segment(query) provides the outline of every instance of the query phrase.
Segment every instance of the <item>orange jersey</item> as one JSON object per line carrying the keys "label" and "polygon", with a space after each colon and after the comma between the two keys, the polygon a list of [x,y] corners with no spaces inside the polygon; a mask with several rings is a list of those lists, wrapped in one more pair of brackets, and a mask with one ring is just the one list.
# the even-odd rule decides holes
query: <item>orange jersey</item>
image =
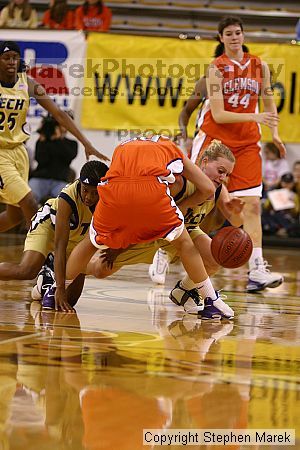
{"label": "orange jersey", "polygon": [[76,29],[80,30],[99,31],[108,31],[111,25],[112,15],[111,10],[107,7],[103,5],[102,13],[99,13],[98,6],[94,5],[90,5],[86,14],[84,11],[84,6],[79,6],[75,11],[75,23]]}
{"label": "orange jersey", "polygon": [[[239,113],[254,113],[258,111],[258,100],[261,89],[262,77],[262,62],[258,57],[245,53],[242,62],[234,61],[224,54],[214,60],[213,63],[222,75],[222,89],[224,101],[224,110]],[[216,123],[212,116],[209,104],[209,100],[207,100],[204,105],[199,123],[199,128],[208,136],[220,140],[231,149],[239,148],[248,145],[256,144],[260,139],[260,126],[255,122],[233,123]]]}
{"label": "orange jersey", "polygon": [[183,217],[170,194],[167,184],[176,180],[174,175],[183,172],[183,155],[173,142],[155,135],[152,139],[141,138],[126,142],[118,146],[115,150],[110,168],[102,182],[98,187],[99,201],[96,207],[91,228],[93,234],[92,242],[96,245],[104,244],[112,248],[126,248],[130,245],[144,242],[148,242],[161,238],[172,240],[181,235],[183,224]]}
{"label": "orange jersey", "polygon": [[119,177],[129,177],[154,176],[167,177],[173,174],[180,174],[184,168],[182,162],[183,154],[179,148],[170,140],[157,135],[151,138],[136,138],[132,140],[124,142],[117,146],[113,154],[111,166],[103,180]]}
{"label": "orange jersey", "polygon": [[50,13],[50,9],[45,11],[42,22],[44,26],[49,28],[52,29],[67,30],[74,29],[74,16],[73,12],[74,11],[68,10],[63,20],[59,23],[51,19]]}

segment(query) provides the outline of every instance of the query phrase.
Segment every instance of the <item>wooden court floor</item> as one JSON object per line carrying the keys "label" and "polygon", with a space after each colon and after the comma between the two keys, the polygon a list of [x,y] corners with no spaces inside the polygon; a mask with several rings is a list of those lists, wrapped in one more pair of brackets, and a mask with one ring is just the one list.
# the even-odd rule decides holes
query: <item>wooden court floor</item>
{"label": "wooden court floor", "polygon": [[[180,276],[180,270],[177,266],[171,268],[165,287],[156,287],[148,278],[146,265],[128,267],[106,280],[88,279],[83,294],[76,307],[76,315],[41,311],[39,303],[30,301],[31,282],[1,281],[0,326],[0,449],[7,450],[99,450],[131,450],[154,448],[142,444],[142,429],[296,429],[296,446],[290,447],[237,445],[224,448],[239,449],[267,449],[300,448],[300,249],[275,250],[267,249],[265,253],[270,263],[285,276],[284,285],[257,295],[245,294],[246,269],[224,270],[215,278],[215,287],[223,289],[236,313],[233,323],[203,323],[194,316],[186,315],[168,300],[168,293]],[[23,238],[3,234],[0,240],[0,260],[18,261],[21,255]],[[185,448],[217,449],[224,447],[205,445]],[[177,449],[183,446],[170,446]]]}

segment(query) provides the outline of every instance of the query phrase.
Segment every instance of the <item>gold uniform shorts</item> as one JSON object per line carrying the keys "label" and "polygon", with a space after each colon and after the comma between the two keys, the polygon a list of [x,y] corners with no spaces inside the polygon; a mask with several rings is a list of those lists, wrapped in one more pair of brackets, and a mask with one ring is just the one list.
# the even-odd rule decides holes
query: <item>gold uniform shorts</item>
{"label": "gold uniform shorts", "polygon": [[12,149],[0,149],[0,203],[10,204],[16,206],[31,190],[28,184],[29,166],[29,160],[27,152],[24,146],[22,144]]}
{"label": "gold uniform shorts", "polygon": [[[143,264],[152,264],[154,255],[159,248],[165,250],[168,254],[169,261],[172,263],[176,263],[179,259],[176,249],[172,244],[165,240],[161,239],[153,242],[135,245],[131,248],[122,253],[118,256],[114,262],[114,267],[119,269],[123,266],[145,263]],[[193,240],[195,239],[200,235],[206,234],[198,227],[193,227],[195,228],[188,229],[189,234]]]}
{"label": "gold uniform shorts", "polygon": [[[28,232],[25,240],[24,247],[24,252],[29,250],[38,252],[43,254],[46,259],[48,253],[54,251],[54,247],[55,231],[50,219],[47,219],[46,221],[38,223],[38,224],[34,230]],[[78,243],[78,240],[69,240],[66,251],[67,258]]]}

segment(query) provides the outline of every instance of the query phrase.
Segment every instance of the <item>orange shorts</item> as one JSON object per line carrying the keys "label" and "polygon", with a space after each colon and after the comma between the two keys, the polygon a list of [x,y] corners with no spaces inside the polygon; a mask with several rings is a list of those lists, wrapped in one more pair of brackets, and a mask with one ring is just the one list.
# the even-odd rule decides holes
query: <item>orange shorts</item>
{"label": "orange shorts", "polygon": [[145,177],[134,179],[122,177],[112,179],[98,186],[99,198],[95,211],[90,229],[90,235],[92,243],[96,246],[105,245],[111,248],[126,248],[130,245],[145,242],[150,242],[160,238],[164,238],[171,241],[177,238],[182,233],[184,226],[184,219],[169,192],[168,186],[164,183],[159,181],[157,177]]}
{"label": "orange shorts", "polygon": [[[239,148],[235,148],[229,147],[236,159],[235,165],[232,173],[231,173],[227,187],[230,193],[231,192],[246,190],[260,187],[262,183],[262,160],[260,152],[261,148],[259,144],[253,144]],[[213,139],[207,135],[203,141],[197,161],[198,161],[205,150],[209,145]]]}

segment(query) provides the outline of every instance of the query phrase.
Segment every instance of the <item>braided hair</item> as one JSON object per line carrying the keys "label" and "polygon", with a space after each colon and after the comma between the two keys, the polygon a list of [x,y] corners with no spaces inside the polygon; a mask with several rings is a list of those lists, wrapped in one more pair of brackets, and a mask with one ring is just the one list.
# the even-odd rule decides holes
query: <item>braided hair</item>
{"label": "braided hair", "polygon": [[102,162],[96,160],[92,160],[85,163],[82,167],[80,172],[80,176],[79,178],[82,183],[85,184],[93,186],[97,186],[100,181],[101,178],[105,176],[107,171],[108,171],[108,166]]}

